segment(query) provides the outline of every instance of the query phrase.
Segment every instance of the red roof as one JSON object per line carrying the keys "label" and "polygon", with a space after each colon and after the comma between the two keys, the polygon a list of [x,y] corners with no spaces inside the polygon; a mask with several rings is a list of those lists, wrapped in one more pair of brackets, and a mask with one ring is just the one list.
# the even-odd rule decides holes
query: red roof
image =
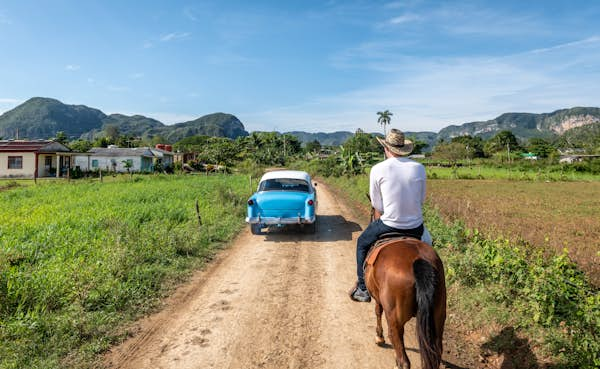
{"label": "red roof", "polygon": [[51,149],[50,151],[68,151],[68,148],[61,144],[53,141],[44,140],[34,141],[15,140],[13,141],[0,141],[0,152],[35,152],[42,151],[45,147],[58,144],[61,148],[56,147]]}

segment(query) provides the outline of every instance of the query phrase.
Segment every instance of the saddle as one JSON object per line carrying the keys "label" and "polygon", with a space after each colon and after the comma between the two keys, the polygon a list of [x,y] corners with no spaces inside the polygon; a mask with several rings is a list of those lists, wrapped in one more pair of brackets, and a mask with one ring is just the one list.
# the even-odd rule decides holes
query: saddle
{"label": "saddle", "polygon": [[399,239],[405,239],[410,238],[415,239],[420,241],[421,238],[408,234],[400,232],[392,232],[388,233],[385,233],[379,236],[378,239],[370,249],[364,262],[363,269],[366,269],[367,265],[373,266],[381,250],[395,241]]}

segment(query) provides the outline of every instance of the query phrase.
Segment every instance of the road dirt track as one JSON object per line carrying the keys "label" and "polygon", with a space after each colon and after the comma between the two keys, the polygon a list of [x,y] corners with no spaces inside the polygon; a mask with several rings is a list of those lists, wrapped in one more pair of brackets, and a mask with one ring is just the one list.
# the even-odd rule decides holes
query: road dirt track
{"label": "road dirt track", "polygon": [[[252,235],[247,228],[206,270],[196,273],[188,283],[177,290],[162,311],[141,321],[137,334],[107,354],[104,364],[111,368],[375,368],[391,368],[395,365],[392,346],[380,347],[375,344],[375,324],[374,303],[353,303],[346,293],[355,280],[355,249],[356,239],[365,225],[366,219],[356,220],[351,210],[338,200],[329,189],[319,183],[318,190],[318,227],[315,235],[302,234],[297,228],[270,231],[264,235]],[[415,336],[413,319],[406,327],[405,339],[408,353],[413,368],[421,368]],[[384,325],[384,332],[388,344],[387,329]]]}

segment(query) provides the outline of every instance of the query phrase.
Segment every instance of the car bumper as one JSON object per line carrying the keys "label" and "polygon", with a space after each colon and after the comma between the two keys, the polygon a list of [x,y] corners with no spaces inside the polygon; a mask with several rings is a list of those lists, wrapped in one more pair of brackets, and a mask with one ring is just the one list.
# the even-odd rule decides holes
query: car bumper
{"label": "car bumper", "polygon": [[246,222],[250,224],[276,225],[285,224],[311,224],[315,222],[317,216],[313,216],[308,218],[300,217],[281,218],[279,217],[246,217]]}

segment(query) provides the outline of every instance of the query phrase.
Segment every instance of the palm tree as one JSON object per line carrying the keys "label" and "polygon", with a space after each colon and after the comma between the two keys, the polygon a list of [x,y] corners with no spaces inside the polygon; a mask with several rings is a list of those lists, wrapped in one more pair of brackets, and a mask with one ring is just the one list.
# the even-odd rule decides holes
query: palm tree
{"label": "palm tree", "polygon": [[389,123],[390,124],[392,113],[388,110],[386,110],[382,112],[377,112],[378,116],[379,114],[378,123],[382,125],[384,129],[384,137],[386,134],[386,127]]}

